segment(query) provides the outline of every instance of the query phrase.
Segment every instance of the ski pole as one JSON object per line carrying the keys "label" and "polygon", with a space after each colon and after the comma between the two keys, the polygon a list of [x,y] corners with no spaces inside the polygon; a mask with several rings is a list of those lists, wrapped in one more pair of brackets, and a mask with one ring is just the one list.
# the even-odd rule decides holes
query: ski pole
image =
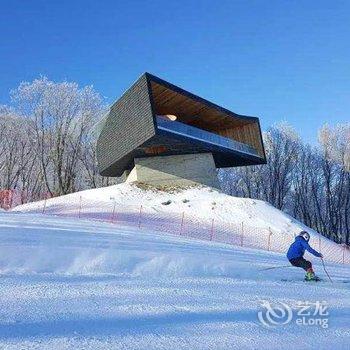
{"label": "ski pole", "polygon": [[325,264],[323,258],[321,258],[322,263],[323,267],[324,270],[326,274],[331,282],[332,283],[334,282],[332,280],[326,269]]}
{"label": "ski pole", "polygon": [[258,270],[260,271],[264,271],[283,268],[287,268],[294,267],[290,265],[286,265],[284,266],[270,267]]}

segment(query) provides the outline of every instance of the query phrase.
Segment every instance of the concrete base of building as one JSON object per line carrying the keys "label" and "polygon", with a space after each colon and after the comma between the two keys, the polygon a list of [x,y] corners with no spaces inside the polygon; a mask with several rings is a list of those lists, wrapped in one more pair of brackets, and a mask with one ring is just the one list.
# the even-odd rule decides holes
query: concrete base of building
{"label": "concrete base of building", "polygon": [[214,160],[211,153],[205,153],[201,154],[193,154],[169,156],[160,156],[144,158],[135,158],[135,166],[128,176],[125,182],[135,182],[147,184],[156,187],[177,187],[184,187],[196,185],[203,185],[219,189],[220,187]]}

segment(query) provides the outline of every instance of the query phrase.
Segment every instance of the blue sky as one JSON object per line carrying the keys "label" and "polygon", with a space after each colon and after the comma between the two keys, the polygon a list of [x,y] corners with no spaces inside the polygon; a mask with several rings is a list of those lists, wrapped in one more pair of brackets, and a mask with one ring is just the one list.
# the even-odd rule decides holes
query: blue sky
{"label": "blue sky", "polygon": [[350,121],[350,1],[186,1],[96,1],[84,0],[38,1],[2,0],[0,4],[0,104],[8,103],[10,90],[23,81],[29,81],[41,75],[57,81],[64,80],[75,81],[82,85],[92,85],[111,103],[143,72],[147,71],[238,113],[260,117],[264,128],[282,120],[289,122],[300,132],[303,138],[315,141],[317,128],[325,122],[333,123]]}

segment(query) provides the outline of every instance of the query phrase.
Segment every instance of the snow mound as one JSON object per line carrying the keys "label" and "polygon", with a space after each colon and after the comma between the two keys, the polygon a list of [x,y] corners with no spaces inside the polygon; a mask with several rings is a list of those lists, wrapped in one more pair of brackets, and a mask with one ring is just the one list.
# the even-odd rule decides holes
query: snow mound
{"label": "snow mound", "polygon": [[206,218],[214,218],[224,221],[250,224],[257,227],[266,228],[270,227],[278,231],[299,232],[304,226],[299,222],[263,201],[253,199],[239,198],[230,196],[207,187],[193,187],[181,190],[169,192],[144,188],[125,183],[102,188],[83,191],[47,200],[46,202],[40,201],[17,206],[13,211],[28,212],[34,213],[43,211],[45,205],[45,212],[54,214],[65,208],[74,206],[76,214],[81,200],[82,209],[95,207],[96,211],[107,209],[111,214],[113,205],[115,204],[117,213],[131,207],[139,208],[140,204],[154,212],[159,212],[171,214],[184,212],[188,215]]}
{"label": "snow mound", "polygon": [[327,239],[298,221],[267,203],[259,200],[233,197],[207,187],[193,187],[180,190],[162,191],[124,183],[118,185],[102,188],[83,191],[42,201],[25,204],[14,208],[12,212],[35,213],[41,213],[99,220],[118,224],[124,226],[134,227],[186,236],[199,239],[210,240],[236,245],[270,250],[278,252],[285,252],[295,236],[302,230],[308,230],[312,237],[311,241],[315,248],[321,251],[327,260],[340,263],[350,263],[350,252],[343,247]]}

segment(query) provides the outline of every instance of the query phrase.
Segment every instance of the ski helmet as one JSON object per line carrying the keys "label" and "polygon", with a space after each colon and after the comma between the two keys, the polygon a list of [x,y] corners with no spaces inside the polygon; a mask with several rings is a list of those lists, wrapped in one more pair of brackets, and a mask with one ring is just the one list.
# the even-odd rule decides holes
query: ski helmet
{"label": "ski helmet", "polygon": [[310,240],[310,234],[306,231],[301,231],[299,235],[300,236],[304,238],[307,242]]}

